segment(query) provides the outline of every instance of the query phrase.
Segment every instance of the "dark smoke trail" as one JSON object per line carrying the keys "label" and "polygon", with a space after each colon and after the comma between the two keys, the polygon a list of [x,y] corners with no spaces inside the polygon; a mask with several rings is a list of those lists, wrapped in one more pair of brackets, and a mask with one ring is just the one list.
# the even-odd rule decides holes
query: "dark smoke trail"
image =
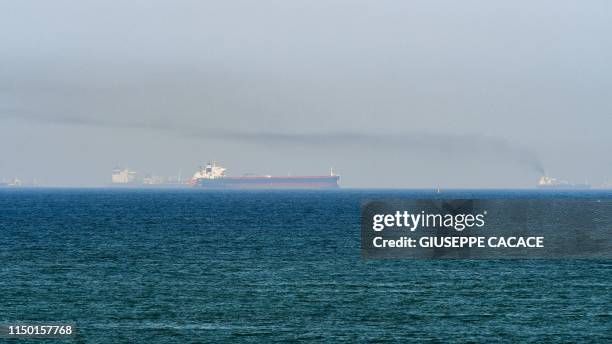
{"label": "dark smoke trail", "polygon": [[498,138],[479,135],[462,135],[438,133],[410,133],[373,134],[354,132],[307,133],[265,132],[242,132],[229,130],[209,129],[173,124],[134,122],[118,122],[105,119],[61,116],[40,116],[18,111],[0,111],[0,118],[13,118],[67,125],[74,125],[109,128],[144,130],[153,130],[180,138],[232,142],[244,142],[257,145],[265,146],[269,149],[332,147],[351,152],[369,150],[376,152],[393,151],[397,153],[408,153],[423,157],[434,155],[440,155],[447,158],[461,157],[475,159],[493,159],[510,161],[526,167],[542,176],[546,172],[536,154],[526,148]]}

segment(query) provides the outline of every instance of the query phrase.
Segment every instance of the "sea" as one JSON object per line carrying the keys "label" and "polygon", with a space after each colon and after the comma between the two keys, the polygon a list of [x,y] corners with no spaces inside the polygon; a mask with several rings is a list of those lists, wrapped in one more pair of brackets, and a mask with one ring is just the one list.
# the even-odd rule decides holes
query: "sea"
{"label": "sea", "polygon": [[[360,255],[360,208],[364,200],[382,198],[584,198],[612,199],[611,191],[461,190],[361,190],[344,189],[325,191],[215,191],[184,189],[114,189],[6,188],[0,190],[0,324],[71,323],[76,333],[58,342],[75,343],[283,343],[287,342],[350,343],[420,342],[431,343],[612,343],[612,260],[365,260]],[[45,343],[45,339],[0,339],[3,343]]]}

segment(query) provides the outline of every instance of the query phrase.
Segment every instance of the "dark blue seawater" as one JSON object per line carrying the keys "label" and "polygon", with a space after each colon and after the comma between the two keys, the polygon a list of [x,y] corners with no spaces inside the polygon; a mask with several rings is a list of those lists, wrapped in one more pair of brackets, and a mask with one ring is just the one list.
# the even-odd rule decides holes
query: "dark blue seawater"
{"label": "dark blue seawater", "polygon": [[[0,189],[0,323],[58,321],[74,322],[78,333],[71,341],[79,343],[147,342],[152,343],[233,342],[285,342],[289,341],[346,342],[580,342],[603,343],[612,341],[612,261],[579,260],[425,260],[367,261],[360,258],[359,210],[362,199],[398,197],[438,197],[431,191],[378,191],[348,190],[324,192],[211,192],[196,190]],[[550,197],[573,198],[612,198],[610,192],[459,191],[441,193],[448,198],[529,198]],[[22,339],[13,339],[14,344],[29,342]],[[41,344],[42,339],[28,341]]]}

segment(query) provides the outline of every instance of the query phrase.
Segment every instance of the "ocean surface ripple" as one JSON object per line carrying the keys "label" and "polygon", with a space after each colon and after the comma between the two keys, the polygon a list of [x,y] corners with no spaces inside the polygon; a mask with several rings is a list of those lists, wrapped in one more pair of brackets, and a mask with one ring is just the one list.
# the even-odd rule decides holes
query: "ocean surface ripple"
{"label": "ocean surface ripple", "polygon": [[[141,342],[160,343],[219,342],[276,342],[299,341],[328,342],[578,342],[612,342],[612,261],[583,260],[416,260],[370,261],[360,259],[360,205],[365,199],[399,197],[423,198],[440,196],[429,190],[390,191],[371,190],[243,192],[186,190],[60,189],[0,189],[0,322],[74,322],[78,331],[72,342],[85,343]],[[523,197],[612,198],[612,192],[597,192],[471,191],[467,190],[442,193],[449,198],[519,198]],[[29,342],[19,338],[15,343]]]}

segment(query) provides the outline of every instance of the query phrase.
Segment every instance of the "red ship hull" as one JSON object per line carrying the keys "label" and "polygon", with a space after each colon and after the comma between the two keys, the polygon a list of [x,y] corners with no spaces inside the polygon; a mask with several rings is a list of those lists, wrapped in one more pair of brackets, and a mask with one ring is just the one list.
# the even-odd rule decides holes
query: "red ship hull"
{"label": "red ship hull", "polygon": [[223,177],[211,179],[201,178],[195,180],[194,185],[200,187],[214,189],[329,189],[338,188],[339,176],[296,176],[292,177],[264,176],[251,176],[247,177]]}

